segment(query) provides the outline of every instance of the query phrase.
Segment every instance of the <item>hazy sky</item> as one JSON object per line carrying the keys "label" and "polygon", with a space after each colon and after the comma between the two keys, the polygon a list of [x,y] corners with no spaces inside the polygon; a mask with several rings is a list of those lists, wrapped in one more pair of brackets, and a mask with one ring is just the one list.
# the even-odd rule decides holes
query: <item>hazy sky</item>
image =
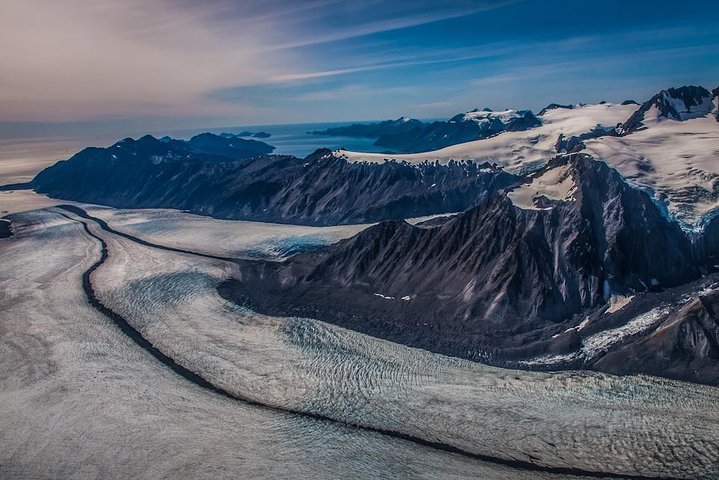
{"label": "hazy sky", "polygon": [[603,100],[644,99],[663,87],[700,83],[710,88],[719,84],[719,9],[715,0],[643,0],[559,1],[555,0],[421,1],[382,1],[76,0],[0,0],[0,128],[20,131],[56,121],[70,126],[139,131],[145,129],[388,118],[406,115],[423,118],[444,117],[476,107],[527,107],[537,109],[550,102],[593,102]]}

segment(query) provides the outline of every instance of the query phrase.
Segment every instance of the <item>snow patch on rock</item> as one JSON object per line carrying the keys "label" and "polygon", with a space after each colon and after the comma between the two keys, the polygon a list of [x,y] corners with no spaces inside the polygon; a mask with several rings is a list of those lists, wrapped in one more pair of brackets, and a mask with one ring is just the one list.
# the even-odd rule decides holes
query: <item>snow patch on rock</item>
{"label": "snow patch on rock", "polygon": [[612,295],[610,299],[609,306],[606,311],[606,313],[612,313],[616,312],[620,310],[626,306],[633,300],[634,296],[632,295],[628,296],[618,295]]}
{"label": "snow patch on rock", "polygon": [[383,299],[389,300],[393,300],[396,298],[391,296],[386,296],[382,294],[378,293],[374,293],[373,295],[379,297]]}
{"label": "snow patch on rock", "polygon": [[547,170],[536,176],[529,176],[530,183],[526,183],[508,193],[508,196],[514,205],[525,210],[548,210],[552,208],[551,206],[542,206],[541,203],[542,198],[554,201],[573,201],[573,195],[576,189],[576,185],[569,168],[567,164]]}
{"label": "snow patch on rock", "polygon": [[670,312],[670,307],[657,307],[636,317],[620,327],[603,331],[593,335],[583,340],[582,345],[582,352],[584,357],[591,358],[602,352],[627,337],[646,331],[657,323],[666,315]]}

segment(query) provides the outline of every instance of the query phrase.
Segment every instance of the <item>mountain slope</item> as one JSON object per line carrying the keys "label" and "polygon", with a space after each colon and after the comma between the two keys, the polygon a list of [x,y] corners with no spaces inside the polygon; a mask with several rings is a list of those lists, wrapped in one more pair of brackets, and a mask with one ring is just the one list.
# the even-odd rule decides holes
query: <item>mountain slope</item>
{"label": "mountain slope", "polygon": [[215,155],[192,153],[190,144],[200,144],[206,152],[215,152],[215,141],[162,142],[151,137],[144,137],[138,141],[126,140],[106,149],[88,149],[41,172],[31,183],[37,191],[54,197],[124,208],[177,208],[221,218],[324,225],[371,222],[391,218],[404,218],[465,210],[482,201],[487,195],[516,182],[516,177],[497,169],[473,163],[429,164],[413,165],[391,162],[379,165],[350,163],[333,155],[329,150],[321,150],[304,159],[288,156],[263,156],[234,161]]}
{"label": "mountain slope", "polygon": [[641,373],[697,382],[719,385],[719,290],[701,292],[657,323],[656,327],[646,335],[638,336],[601,356],[592,364],[593,368],[609,373],[623,374],[632,373]]}
{"label": "mountain slope", "polygon": [[[541,171],[528,178],[523,185],[538,189],[537,201],[528,205],[502,193],[435,228],[414,227],[400,221],[382,223],[323,251],[299,255],[283,263],[248,262],[242,265],[239,281],[225,286],[224,294],[249,303],[254,308],[271,314],[312,316],[356,330],[425,349],[467,358],[504,361],[528,358],[553,349],[571,349],[579,337],[566,337],[562,345],[555,344],[558,333],[581,322],[581,315],[604,306],[614,295],[677,286],[701,276],[690,241],[676,224],[667,221],[647,194],[628,185],[616,171],[581,154],[554,159]],[[565,183],[560,196],[541,186],[543,180],[554,185]]]}

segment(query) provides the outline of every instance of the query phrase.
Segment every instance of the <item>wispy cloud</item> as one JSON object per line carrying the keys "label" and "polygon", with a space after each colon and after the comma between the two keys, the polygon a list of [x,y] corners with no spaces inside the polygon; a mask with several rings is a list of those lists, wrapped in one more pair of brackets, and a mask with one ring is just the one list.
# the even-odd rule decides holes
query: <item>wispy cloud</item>
{"label": "wispy cloud", "polygon": [[[412,2],[410,9],[406,8],[387,19],[388,11],[384,8],[378,8],[378,2],[358,2],[355,4],[362,7],[362,12],[357,12],[358,16],[348,16],[352,23],[328,33],[314,34],[302,39],[272,46],[271,49],[289,49],[345,40],[374,34],[409,28],[471,15],[523,2],[528,0],[496,0],[492,1],[474,1],[458,6],[451,3],[433,2]],[[379,18],[362,21],[362,16],[374,10]],[[406,5],[401,2],[397,2],[396,5]]]}
{"label": "wispy cloud", "polygon": [[443,108],[452,109],[493,96],[507,103],[511,95],[524,102],[528,96],[518,90],[533,79],[532,93],[554,97],[597,90],[611,82],[636,82],[699,81],[719,72],[713,60],[718,50],[719,18],[715,10],[696,8],[700,0],[686,0],[686,7],[670,16],[660,13],[664,0],[628,2],[605,0],[600,13],[578,3],[569,11],[559,1],[517,0],[407,0],[358,2],[347,0],[203,0],[0,0],[0,121],[75,121],[134,117],[205,121],[214,118],[235,122],[271,122],[274,117],[299,121],[346,118],[356,111],[364,117],[421,112],[434,114]]}
{"label": "wispy cloud", "polygon": [[170,115],[190,115],[224,107],[197,102],[205,92],[223,86],[259,84],[293,63],[293,59],[282,55],[266,56],[259,52],[268,41],[269,32],[249,21],[230,37],[207,20],[223,13],[226,6],[218,3],[204,9],[193,6],[179,8],[170,0],[116,2],[108,0],[60,0],[53,2],[38,0],[4,0],[0,5],[0,68],[5,74],[0,77],[0,99],[2,120],[74,119],[108,115],[139,115],[155,113]]}
{"label": "wispy cloud", "polygon": [[486,46],[481,51],[473,50],[477,53],[466,54],[467,49],[446,50],[440,53],[432,51],[430,55],[407,56],[401,59],[391,59],[376,63],[366,64],[331,70],[323,70],[307,72],[281,74],[270,77],[270,82],[292,82],[313,79],[345,75],[354,73],[393,69],[424,65],[428,66],[435,65],[469,61],[490,58],[516,50],[518,47],[508,47],[503,44],[492,44]]}

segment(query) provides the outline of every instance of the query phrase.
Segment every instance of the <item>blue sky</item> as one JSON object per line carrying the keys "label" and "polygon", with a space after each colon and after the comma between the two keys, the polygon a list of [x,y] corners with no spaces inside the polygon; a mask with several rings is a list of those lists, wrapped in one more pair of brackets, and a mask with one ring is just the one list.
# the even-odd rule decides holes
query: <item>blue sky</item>
{"label": "blue sky", "polygon": [[267,1],[263,2],[166,0],[4,0],[0,5],[0,69],[11,74],[0,77],[0,124],[20,130],[42,124],[127,130],[252,124],[381,119],[406,115],[422,118],[446,117],[475,107],[539,109],[548,103],[618,101],[628,98],[643,100],[662,88],[687,84],[719,85],[719,13],[715,0],[655,1],[638,0],[566,1],[550,0],[448,1]]}

